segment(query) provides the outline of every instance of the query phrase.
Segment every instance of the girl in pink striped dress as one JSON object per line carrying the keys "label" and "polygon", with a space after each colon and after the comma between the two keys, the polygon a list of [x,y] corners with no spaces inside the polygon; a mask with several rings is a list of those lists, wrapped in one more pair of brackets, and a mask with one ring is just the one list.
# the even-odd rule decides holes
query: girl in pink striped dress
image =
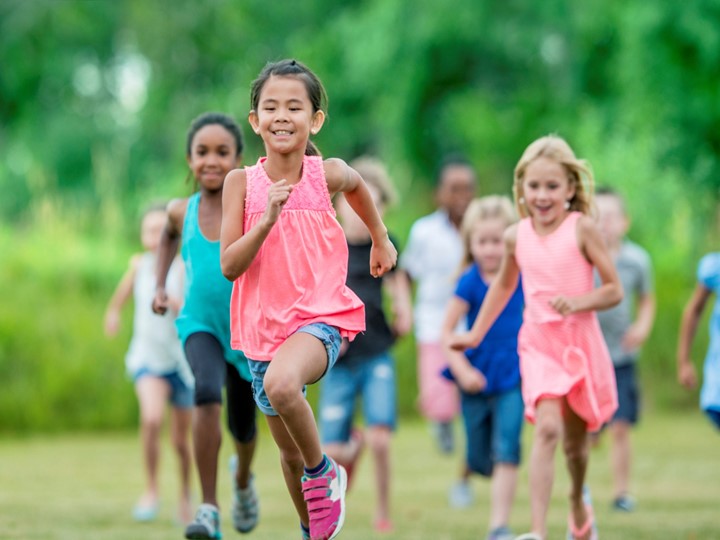
{"label": "girl in pink striped dress", "polygon": [[[548,536],[546,521],[554,477],[554,451],[561,438],[571,482],[567,540],[585,540],[598,538],[588,490],[584,485],[588,461],[588,432],[597,430],[611,418],[618,404],[612,363],[594,312],[614,306],[622,299],[622,287],[596,224],[591,215],[593,177],[586,163],[576,157],[567,143],[557,136],[546,136],[535,141],[526,149],[515,169],[514,193],[519,213],[524,219],[507,229],[505,235],[506,250],[500,272],[492,284],[472,329],[453,338],[450,345],[459,350],[478,346],[511,296],[521,272],[526,304],[518,344],[526,418],[535,424],[534,439],[530,460],[530,485],[532,532],[520,536],[517,540],[545,540]],[[594,289],[593,267],[597,269],[602,284]]]}

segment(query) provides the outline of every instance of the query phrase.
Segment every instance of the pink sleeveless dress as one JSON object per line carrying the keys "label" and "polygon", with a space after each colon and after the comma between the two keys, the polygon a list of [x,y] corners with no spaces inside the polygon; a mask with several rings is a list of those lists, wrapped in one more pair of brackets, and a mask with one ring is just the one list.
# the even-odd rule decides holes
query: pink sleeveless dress
{"label": "pink sleeveless dress", "polygon": [[[301,179],[295,186],[279,217],[247,271],[234,282],[230,306],[232,347],[243,351],[249,359],[269,362],[286,339],[300,328],[309,324],[321,322],[338,328],[342,337],[352,340],[358,333],[365,330],[364,304],[346,285],[348,261],[348,248],[342,228],[336,219],[326,182],[322,157],[305,155]],[[261,158],[256,165],[245,169],[247,185],[244,212],[244,231],[248,231],[258,223],[266,209],[269,186],[273,185],[262,166],[266,158]]]}
{"label": "pink sleeveless dress", "polygon": [[585,294],[594,287],[592,266],[584,257],[578,246],[576,229],[581,213],[571,212],[556,230],[545,236],[537,236],[530,218],[522,219],[518,224],[515,254],[522,276],[523,291],[526,303],[518,343],[525,414],[529,421],[534,422],[536,405],[541,398],[566,396],[569,406],[588,424],[587,431],[596,431],[611,418],[617,407],[617,393],[613,366],[595,312],[581,312],[564,317],[549,306],[549,300],[560,294],[571,296]]}

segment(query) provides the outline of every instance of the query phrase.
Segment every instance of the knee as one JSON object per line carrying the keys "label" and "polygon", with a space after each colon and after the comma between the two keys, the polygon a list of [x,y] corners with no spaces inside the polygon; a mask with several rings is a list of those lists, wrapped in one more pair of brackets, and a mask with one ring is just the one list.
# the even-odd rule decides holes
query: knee
{"label": "knee", "polygon": [[218,386],[218,385],[208,381],[195,381],[195,404],[199,406],[203,405],[220,404],[222,403],[222,388]]}
{"label": "knee", "polygon": [[281,415],[298,397],[302,397],[302,393],[301,386],[299,387],[294,379],[283,373],[267,373],[264,382],[264,388],[271,405]]}
{"label": "knee", "polygon": [[373,453],[380,454],[389,452],[391,437],[391,431],[388,427],[382,426],[374,426],[368,429],[368,443]]}
{"label": "knee", "polygon": [[549,418],[538,421],[535,428],[535,440],[540,443],[546,445],[551,445],[553,446],[557,444],[562,434],[562,427],[561,423],[553,418]]}
{"label": "knee", "polygon": [[566,438],[563,444],[564,452],[567,460],[574,461],[587,459],[588,453],[589,441],[588,436],[584,435],[576,438]]}
{"label": "knee", "polygon": [[155,414],[143,414],[141,418],[141,422],[143,430],[152,433],[159,433],[162,428],[162,416]]}

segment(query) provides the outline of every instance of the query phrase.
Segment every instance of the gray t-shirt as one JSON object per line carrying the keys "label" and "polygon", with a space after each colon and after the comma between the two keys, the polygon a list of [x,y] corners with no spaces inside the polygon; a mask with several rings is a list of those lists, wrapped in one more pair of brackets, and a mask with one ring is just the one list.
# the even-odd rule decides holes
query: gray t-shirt
{"label": "gray t-shirt", "polygon": [[[639,354],[639,350],[629,351],[624,350],[622,346],[622,338],[633,321],[637,299],[642,296],[653,292],[653,282],[651,261],[647,252],[643,248],[628,240],[624,240],[615,262],[619,278],[623,287],[624,293],[623,299],[616,307],[596,312],[614,365],[620,366],[635,362]],[[595,279],[599,285],[599,278],[596,272]]]}

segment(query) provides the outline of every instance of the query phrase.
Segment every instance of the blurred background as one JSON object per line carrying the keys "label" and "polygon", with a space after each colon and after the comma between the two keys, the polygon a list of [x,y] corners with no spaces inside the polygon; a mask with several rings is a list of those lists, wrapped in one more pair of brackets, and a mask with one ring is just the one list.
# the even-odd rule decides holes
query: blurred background
{"label": "blurred background", "polygon": [[[102,321],[105,306],[132,253],[139,250],[138,225],[141,210],[150,202],[190,194],[184,157],[186,129],[193,117],[212,109],[233,115],[244,125],[247,144],[244,162],[255,163],[262,146],[247,126],[250,84],[266,62],[293,56],[310,66],[323,81],[330,97],[329,119],[316,142],[324,154],[349,160],[367,152],[385,160],[403,198],[387,217],[393,233],[403,242],[413,221],[433,209],[433,185],[437,164],[449,153],[464,153],[478,170],[481,194],[510,194],[513,167],[528,142],[551,131],[565,137],[580,156],[590,160],[599,184],[612,185],[625,196],[632,221],[630,237],[650,251],[655,267],[659,316],[640,363],[646,410],[697,409],[697,395],[680,390],[675,380],[675,350],[681,309],[691,292],[698,257],[718,246],[717,208],[720,183],[720,4],[718,0],[675,1],[455,0],[440,3],[426,0],[178,1],[0,0],[0,420],[0,433],[133,428],[137,411],[132,386],[125,378],[123,361],[130,333],[131,309],[126,309],[122,335],[110,341],[103,336]],[[397,346],[401,408],[404,415],[415,415],[415,348],[409,337]],[[695,349],[700,362],[708,341],[704,322]]]}

